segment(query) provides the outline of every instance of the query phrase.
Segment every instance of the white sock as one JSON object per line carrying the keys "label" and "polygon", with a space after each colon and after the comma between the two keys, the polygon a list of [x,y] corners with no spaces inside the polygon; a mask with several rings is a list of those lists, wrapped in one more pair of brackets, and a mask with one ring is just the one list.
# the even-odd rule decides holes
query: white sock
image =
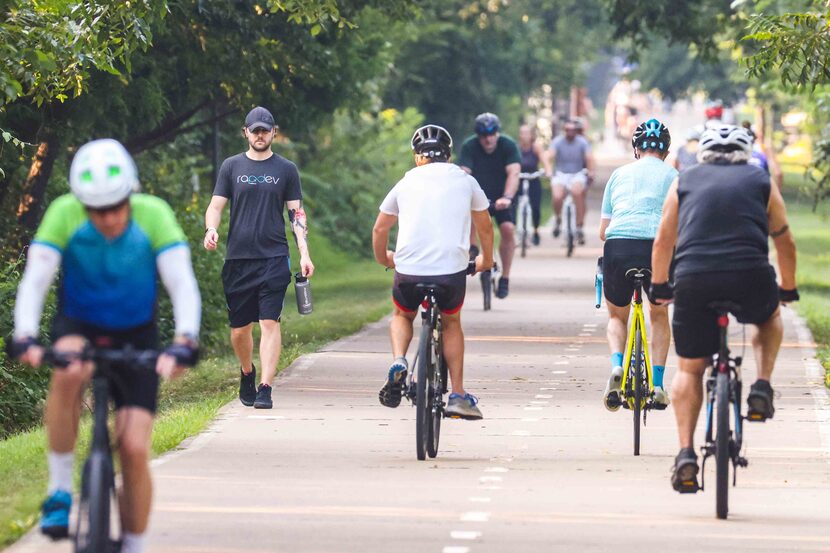
{"label": "white sock", "polygon": [[47,456],[49,472],[49,481],[47,493],[50,495],[57,490],[61,490],[71,493],[73,486],[73,478],[74,456],[74,452],[64,453],[57,453],[50,450]]}
{"label": "white sock", "polygon": [[137,534],[126,532],[123,535],[120,553],[143,553],[144,549],[144,534]]}

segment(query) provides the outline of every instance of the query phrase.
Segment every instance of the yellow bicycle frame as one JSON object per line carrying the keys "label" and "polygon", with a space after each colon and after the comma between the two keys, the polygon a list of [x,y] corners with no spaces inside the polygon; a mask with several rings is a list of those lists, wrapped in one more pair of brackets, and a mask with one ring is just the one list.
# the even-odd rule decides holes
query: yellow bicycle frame
{"label": "yellow bicycle frame", "polygon": [[[648,393],[643,399],[643,408],[648,399],[653,392],[652,368],[646,336],[646,329],[644,312],[641,300],[640,302],[632,302],[632,319],[629,326],[629,332],[625,350],[624,363],[624,371],[622,377],[622,392],[624,393],[631,366],[632,355],[634,351],[636,336],[636,332],[639,328],[642,341],[642,347],[646,370],[646,377],[648,384]],[[630,408],[634,409],[634,396],[626,398]]]}

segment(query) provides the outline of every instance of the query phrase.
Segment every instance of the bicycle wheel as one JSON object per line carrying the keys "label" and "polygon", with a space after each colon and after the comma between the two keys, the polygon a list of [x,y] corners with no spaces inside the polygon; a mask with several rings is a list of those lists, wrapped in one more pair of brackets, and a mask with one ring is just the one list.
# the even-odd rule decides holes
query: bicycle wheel
{"label": "bicycle wheel", "polygon": [[567,257],[571,257],[573,253],[574,249],[575,239],[575,225],[573,219],[573,206],[569,203],[566,207],[567,236]]}
{"label": "bicycle wheel", "polygon": [[643,363],[641,330],[638,328],[636,331],[634,354],[631,370],[633,370],[634,390],[633,422],[634,426],[634,455],[639,457],[640,453],[641,412],[643,401],[643,373],[642,369]]}
{"label": "bicycle wheel", "polygon": [[432,332],[431,325],[425,320],[422,325],[419,346],[416,389],[416,451],[418,460],[424,460],[426,456],[426,449],[429,438],[429,431],[431,412],[431,391],[428,386],[428,376],[429,366],[432,361]]}
{"label": "bicycle wheel", "polygon": [[491,271],[487,270],[480,273],[480,277],[481,281],[483,298],[483,309],[486,311],[491,309],[492,282],[491,277]]}
{"label": "bicycle wheel", "polygon": [[443,415],[442,406],[442,384],[440,376],[441,372],[439,366],[441,365],[443,356],[439,349],[434,356],[435,361],[430,368],[428,378],[429,383],[428,388],[428,392],[430,396],[430,411],[431,423],[429,427],[429,438],[427,444],[427,452],[430,458],[434,458],[437,456],[440,437],[441,420]]}
{"label": "bicycle wheel", "polygon": [[84,466],[81,487],[81,494],[74,548],[76,553],[110,553],[112,549],[112,543],[110,537],[110,503],[114,482],[114,478],[111,460],[107,451],[93,451]]}
{"label": "bicycle wheel", "polygon": [[729,464],[731,459],[730,446],[731,432],[729,426],[730,403],[729,398],[730,394],[729,377],[728,373],[718,372],[716,383],[716,465],[716,506],[717,518],[726,520],[728,512]]}
{"label": "bicycle wheel", "polygon": [[521,241],[521,257],[526,257],[526,252],[528,243],[529,227],[529,206],[526,202],[522,208],[521,216],[522,220]]}

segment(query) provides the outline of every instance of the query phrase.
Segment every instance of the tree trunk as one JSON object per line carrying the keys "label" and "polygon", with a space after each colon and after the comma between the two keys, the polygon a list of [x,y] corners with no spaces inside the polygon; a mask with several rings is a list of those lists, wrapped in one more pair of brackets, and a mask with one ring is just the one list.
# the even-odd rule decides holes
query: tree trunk
{"label": "tree trunk", "polygon": [[31,164],[30,169],[23,187],[22,194],[17,212],[18,221],[24,230],[21,240],[23,246],[28,245],[32,234],[36,229],[41,219],[43,211],[43,202],[47,186],[59,148],[57,135],[50,129],[45,129],[42,134],[41,140]]}

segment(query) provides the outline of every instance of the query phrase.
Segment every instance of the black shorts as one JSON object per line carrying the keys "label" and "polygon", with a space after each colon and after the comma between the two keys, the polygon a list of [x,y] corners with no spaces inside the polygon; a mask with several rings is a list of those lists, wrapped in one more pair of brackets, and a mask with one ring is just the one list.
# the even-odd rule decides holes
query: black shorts
{"label": "black shorts", "polygon": [[706,306],[715,301],[732,301],[742,308],[735,316],[740,323],[757,325],[766,322],[775,312],[779,305],[779,295],[774,268],[768,267],[748,270],[711,272],[681,275],[676,278],[674,287],[675,307],[673,319],[673,331],[677,355],[686,358],[701,358],[708,357],[716,353],[719,345],[719,337],[717,325],[717,314]]}
{"label": "black shorts", "polygon": [[492,202],[488,210],[490,215],[494,218],[496,222],[499,226],[504,223],[515,223],[514,209],[515,201],[514,204],[507,208],[502,210],[496,210]]}
{"label": "black shorts", "polygon": [[[634,284],[624,276],[628,270],[635,268],[651,268],[651,259],[653,240],[613,239],[609,239],[605,242],[603,256],[603,280],[604,296],[608,302],[618,307],[628,306],[631,302],[634,289]],[[645,278],[644,291],[648,296],[651,280],[650,274]]]}
{"label": "black shorts", "polygon": [[261,320],[280,320],[287,288],[291,280],[290,264],[287,256],[262,259],[238,259],[226,260],[222,272],[222,279],[229,315],[229,323],[232,328],[240,328]]}
{"label": "black shorts", "polygon": [[455,274],[435,276],[418,276],[406,275],[396,272],[392,292],[393,301],[400,310],[411,313],[416,312],[424,297],[416,288],[416,284],[423,283],[437,284],[442,288],[436,299],[439,310],[446,314],[455,314],[462,308],[466,293],[466,286],[467,270]]}
{"label": "black shorts", "polygon": [[[128,345],[141,350],[157,350],[159,346],[158,331],[155,322],[125,330],[116,331],[102,328],[58,313],[52,323],[51,337],[53,344],[62,337],[70,335],[80,335],[87,339],[92,346],[113,349],[118,349]],[[157,400],[159,384],[159,375],[153,370],[136,370],[124,369],[113,371],[110,381],[110,392],[117,410],[124,407],[140,407],[154,414],[157,408]]]}

